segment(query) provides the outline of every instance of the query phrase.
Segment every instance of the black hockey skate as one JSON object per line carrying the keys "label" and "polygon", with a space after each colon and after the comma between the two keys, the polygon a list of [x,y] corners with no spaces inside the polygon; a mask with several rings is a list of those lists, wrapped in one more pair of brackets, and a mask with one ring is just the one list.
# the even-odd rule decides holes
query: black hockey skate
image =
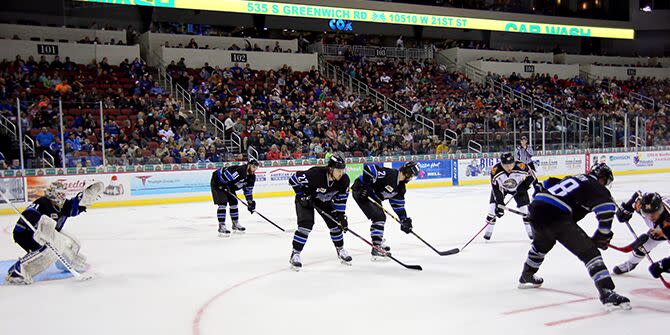
{"label": "black hockey skate", "polygon": [[347,265],[351,265],[352,258],[344,248],[336,248],[338,257],[342,263],[342,264]]}
{"label": "black hockey skate", "polygon": [[622,310],[631,310],[632,308],[630,304],[630,300],[626,297],[622,296],[618,294],[612,290],[604,290],[600,297],[601,304],[602,303],[607,311]]}
{"label": "black hockey skate", "polygon": [[291,269],[294,271],[298,272],[302,267],[300,252],[293,250],[290,259]]}
{"label": "black hockey skate", "polygon": [[219,237],[230,237],[231,232],[228,229],[225,224],[219,224],[218,233],[219,233]]}
{"label": "black hockey skate", "polygon": [[390,259],[387,257],[391,255],[390,251],[390,247],[383,245],[377,245],[371,249],[371,260],[374,261],[387,261]]}
{"label": "black hockey skate", "polygon": [[232,229],[234,233],[240,234],[244,234],[246,230],[246,228],[240,225],[239,222],[233,222],[232,225]]}
{"label": "black hockey skate", "polygon": [[540,288],[543,283],[543,279],[537,275],[524,272],[521,276],[519,280],[518,288],[521,289]]}
{"label": "black hockey skate", "polygon": [[626,273],[632,271],[638,265],[637,263],[633,263],[629,261],[627,261],[623,263],[614,267],[613,269],[613,273],[618,275]]}

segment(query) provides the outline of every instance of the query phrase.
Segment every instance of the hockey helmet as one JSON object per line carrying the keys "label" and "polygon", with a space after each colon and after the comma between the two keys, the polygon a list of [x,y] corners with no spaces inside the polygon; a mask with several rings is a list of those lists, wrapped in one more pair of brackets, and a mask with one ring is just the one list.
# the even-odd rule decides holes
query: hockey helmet
{"label": "hockey helmet", "polygon": [[419,168],[416,162],[412,161],[409,161],[405,163],[399,168],[399,171],[403,173],[403,174],[408,180],[419,175]]}
{"label": "hockey helmet", "polygon": [[509,152],[505,152],[507,153],[503,153],[500,158],[501,162],[501,164],[506,165],[514,164],[515,162],[515,160],[513,154]]}
{"label": "hockey helmet", "polygon": [[640,211],[644,216],[651,217],[655,217],[652,219],[658,219],[658,217],[661,213],[664,208],[662,197],[657,193],[648,192],[650,193],[646,193],[641,197],[639,205],[640,205]]}
{"label": "hockey helmet", "polygon": [[613,181],[614,179],[612,171],[610,167],[604,163],[598,163],[592,167],[590,173],[588,174],[599,180],[604,179],[605,181],[605,186],[609,186]]}
{"label": "hockey helmet", "polygon": [[336,169],[344,169],[346,168],[346,164],[344,159],[341,155],[337,154],[333,154],[329,159],[327,165],[329,168]]}
{"label": "hockey helmet", "polygon": [[253,165],[257,167],[261,165],[260,164],[259,162],[256,158],[252,157],[249,157],[247,164],[249,165]]}
{"label": "hockey helmet", "polygon": [[66,188],[63,183],[59,181],[55,181],[48,185],[45,191],[45,196],[50,200],[58,207],[62,207],[66,199]]}

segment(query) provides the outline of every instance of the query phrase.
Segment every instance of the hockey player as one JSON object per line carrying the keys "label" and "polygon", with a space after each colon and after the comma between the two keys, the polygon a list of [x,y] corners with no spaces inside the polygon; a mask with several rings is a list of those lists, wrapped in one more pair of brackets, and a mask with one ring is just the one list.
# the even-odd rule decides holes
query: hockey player
{"label": "hockey player", "polygon": [[[504,215],[504,210],[498,205],[504,205],[504,199],[507,194],[513,194],[518,209],[522,212],[528,213],[528,206],[530,202],[528,191],[530,187],[536,180],[535,176],[526,164],[521,162],[516,161],[511,153],[505,153],[501,155],[501,161],[491,169],[491,179],[492,191],[491,191],[489,212],[486,218],[488,225],[483,239],[490,240],[496,220]],[[529,238],[533,240],[533,233],[526,216],[523,220]]]}
{"label": "hockey player", "polygon": [[314,212],[317,208],[321,211],[330,214],[337,222],[333,221],[326,216],[320,213],[330,231],[331,240],[335,246],[338,258],[345,264],[350,265],[352,258],[343,247],[343,227],[346,231],[348,223],[345,213],[350,181],[345,172],[346,163],[340,155],[334,155],[329,158],[327,166],[323,167],[313,167],[305,171],[296,172],[290,179],[289,183],[295,192],[295,202],[298,227],[293,238],[293,248],[290,260],[291,267],[297,272],[302,266],[300,254],[303,249],[314,224]]}
{"label": "hockey player", "polygon": [[[406,185],[410,180],[418,175],[419,169],[416,163],[411,161],[406,163],[397,170],[395,169],[382,167],[370,164],[364,166],[363,174],[356,179],[352,187],[353,197],[356,202],[368,219],[372,222],[370,230],[372,242],[377,248],[373,247],[371,253],[373,260],[381,260],[390,254],[390,247],[383,244],[384,238],[383,238],[386,216],[383,210],[377,205],[372,203],[368,197],[370,197],[379,204],[388,199],[393,209],[399,217],[401,224],[401,230],[408,234],[412,231],[412,219],[408,217],[404,207],[405,203],[404,197],[406,190]],[[380,252],[379,249],[386,251],[387,254]]]}
{"label": "hockey player", "polygon": [[[607,187],[613,180],[612,170],[606,164],[599,164],[593,168],[589,174],[572,176],[563,179],[551,178],[544,183],[545,188],[538,192],[530,206],[530,221],[535,235],[519,280],[519,288],[536,288],[542,285],[543,279],[535,275],[544,260],[545,256],[554,246],[557,240],[584,263],[600,295],[600,301],[608,309],[630,309],[630,300],[614,292],[615,286],[598,249],[606,249],[613,235],[611,228],[616,206]],[[590,212],[594,212],[599,223],[598,228],[591,238],[576,224]]]}
{"label": "hockey player", "polygon": [[259,165],[258,159],[250,158],[246,164],[220,168],[213,172],[210,184],[214,204],[218,205],[217,212],[219,237],[229,237],[231,232],[227,228],[225,223],[226,215],[226,206],[229,205],[233,231],[237,233],[244,233],[246,228],[239,224],[238,199],[234,193],[242,188],[248,204],[248,209],[250,213],[255,212],[256,204],[253,198],[253,190],[256,178],[255,173]]}
{"label": "hockey player", "polygon": [[670,225],[670,198],[662,197],[657,193],[647,193],[643,194],[639,191],[634,193],[627,202],[623,202],[616,213],[617,219],[621,222],[626,222],[632,218],[634,212],[640,214],[650,229],[648,233],[640,236],[636,244],[640,244],[633,250],[632,254],[627,261],[614,267],[612,271],[616,274],[622,274],[633,270],[641,261],[645,256],[644,250],[650,252],[658,245],[667,239],[662,231],[664,224]]}
{"label": "hockey player", "polygon": [[[66,188],[61,182],[53,182],[46,188],[44,196],[37,199],[23,211],[22,215],[28,222],[20,218],[14,228],[13,233],[14,241],[28,253],[10,267],[6,279],[6,283],[18,285],[28,285],[33,283],[33,277],[50,267],[57,259],[56,254],[46,246],[47,242],[63,254],[63,255],[78,272],[85,272],[88,268],[85,257],[79,253],[80,245],[76,239],[61,231],[68,217],[74,217],[86,211],[84,204],[89,205],[99,197],[103,190],[102,183],[99,183],[95,190],[81,192],[71,199],[66,199]],[[34,232],[28,224],[35,228]]]}

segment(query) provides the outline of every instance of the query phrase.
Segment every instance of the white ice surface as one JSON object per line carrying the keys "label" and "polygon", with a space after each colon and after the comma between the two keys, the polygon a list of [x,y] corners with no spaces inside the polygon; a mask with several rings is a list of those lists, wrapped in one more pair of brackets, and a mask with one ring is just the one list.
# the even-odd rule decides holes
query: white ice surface
{"label": "white ice surface", "polygon": [[[224,239],[217,237],[215,206],[206,203],[92,210],[68,221],[67,228],[82,241],[83,250],[97,276],[93,281],[79,282],[71,279],[38,283],[28,287],[0,286],[0,325],[3,334],[243,334],[487,334],[571,334],[635,332],[646,333],[659,332],[670,318],[670,291],[648,275],[646,260],[631,274],[614,278],[618,292],[632,299],[633,311],[604,314],[594,287],[582,263],[558,244],[548,255],[539,273],[545,280],[544,290],[520,290],[515,287],[530,244],[520,218],[510,213],[499,220],[490,243],[479,237],[460,254],[440,257],[411,235],[404,235],[394,221],[387,221],[386,238],[396,257],[407,263],[423,265],[424,272],[407,270],[392,262],[374,263],[369,260],[369,247],[350,234],[345,235],[345,245],[355,260],[350,268],[339,263],[324,223],[319,217],[302,254],[304,267],[299,274],[288,269],[292,234],[281,232],[241,206],[241,222],[249,228],[247,234]],[[407,211],[414,221],[415,231],[441,250],[460,247],[483,226],[488,205],[489,187],[475,186],[408,190]],[[667,193],[670,174],[617,177],[611,191],[620,202],[638,189]],[[295,228],[295,212],[292,198],[257,199],[259,211],[286,228]],[[14,259],[23,253],[13,242],[10,233],[17,216],[0,217],[0,259]],[[369,224],[351,198],[347,209],[352,229],[369,239]],[[614,222],[614,245],[625,245],[633,239],[624,225]],[[628,255],[609,249],[602,253],[609,268],[627,259]],[[668,244],[661,244],[651,255],[656,259],[670,255]],[[594,231],[595,220],[591,214],[581,224],[589,235]],[[632,219],[638,234],[647,230],[639,217]]]}

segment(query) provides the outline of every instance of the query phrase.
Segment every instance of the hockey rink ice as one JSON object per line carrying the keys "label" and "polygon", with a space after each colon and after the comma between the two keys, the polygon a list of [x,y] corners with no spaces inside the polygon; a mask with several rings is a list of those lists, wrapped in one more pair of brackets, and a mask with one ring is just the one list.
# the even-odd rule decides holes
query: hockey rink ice
{"label": "hockey rink ice", "polygon": [[[460,254],[440,257],[413,236],[400,232],[399,225],[388,218],[385,235],[395,257],[406,263],[423,265],[423,272],[405,269],[393,262],[371,262],[368,246],[350,234],[345,234],[345,246],[353,257],[353,266],[342,265],[337,259],[326,226],[318,217],[302,255],[303,269],[297,273],[289,269],[292,233],[283,233],[240,206],[240,222],[247,227],[247,233],[226,238],[217,237],[216,207],[210,203],[93,209],[68,221],[65,228],[79,238],[96,278],[82,283],[71,279],[42,281],[27,287],[0,286],[1,329],[3,334],[236,334],[528,334],[584,334],[590,331],[609,333],[620,332],[656,333],[670,318],[670,291],[648,274],[646,259],[630,274],[613,277],[619,293],[631,298],[632,311],[605,312],[583,264],[559,244],[550,252],[538,274],[546,280],[542,289],[522,290],[515,288],[530,245],[520,217],[509,212],[499,220],[490,243],[479,237]],[[406,209],[414,222],[414,231],[442,251],[461,246],[484,225],[490,189],[487,185],[457,187],[408,189]],[[668,195],[670,173],[616,177],[611,189],[618,202],[627,199],[634,190],[655,191]],[[296,229],[293,198],[259,198],[257,210],[285,228]],[[0,216],[0,262],[22,257],[23,251],[12,242],[11,231],[17,216]],[[369,224],[350,196],[347,209],[351,229],[369,239]],[[613,245],[622,246],[634,240],[626,226],[615,221]],[[611,249],[602,252],[608,269],[627,259],[629,255]],[[670,254],[668,243],[659,245],[651,254],[655,261]],[[590,236],[597,224],[592,213],[580,224]],[[638,215],[630,221],[638,234],[648,230]]]}

